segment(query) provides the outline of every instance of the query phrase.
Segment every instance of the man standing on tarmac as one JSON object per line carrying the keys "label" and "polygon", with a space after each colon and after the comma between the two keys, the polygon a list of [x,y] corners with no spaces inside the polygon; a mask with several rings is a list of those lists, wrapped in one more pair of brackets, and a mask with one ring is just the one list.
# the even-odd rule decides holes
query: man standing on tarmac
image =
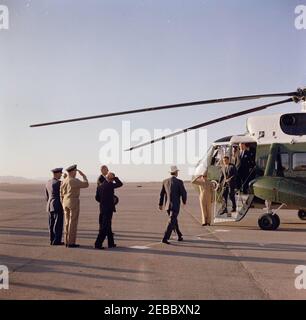
{"label": "man standing on tarmac", "polygon": [[62,172],[63,168],[56,168],[51,170],[53,174],[53,178],[48,181],[46,185],[47,212],[49,213],[49,223],[50,241],[50,245],[54,245],[56,246],[65,244],[62,242],[63,220],[63,209],[60,197],[60,192],[61,180]]}
{"label": "man standing on tarmac", "polygon": [[163,181],[162,189],[160,194],[159,209],[163,210],[164,203],[166,203],[165,208],[169,216],[169,220],[168,225],[163,238],[162,243],[170,244],[169,240],[171,236],[172,231],[175,230],[178,236],[178,241],[183,241],[183,237],[181,231],[179,230],[178,219],[180,208],[181,198],[184,205],[186,204],[187,200],[187,193],[183,181],[177,178],[179,170],[176,166],[172,166],[170,171],[171,177]]}
{"label": "man standing on tarmac", "polygon": [[[80,202],[79,197],[81,188],[87,188],[89,185],[87,178],[83,172],[77,169],[77,165],[72,165],[65,170],[68,172],[68,177],[63,181],[60,189],[61,197],[62,202],[65,214],[65,241],[66,247],[73,248],[80,247],[76,243],[77,229],[80,207]],[[76,178],[78,172],[82,176],[83,181]]]}
{"label": "man standing on tarmac", "polygon": [[114,173],[108,171],[104,182],[98,186],[96,193],[96,201],[100,203],[99,228],[99,232],[95,244],[95,249],[104,249],[103,244],[106,237],[108,238],[108,248],[116,248],[116,243],[115,245],[113,236],[112,227],[112,221],[113,213],[115,210],[114,193],[114,189],[120,188],[123,184],[118,177],[116,177]]}
{"label": "man standing on tarmac", "polygon": [[97,186],[101,185],[106,179],[106,177],[109,171],[108,167],[106,165],[102,165],[100,169],[101,173],[102,174],[98,177],[97,182]]}

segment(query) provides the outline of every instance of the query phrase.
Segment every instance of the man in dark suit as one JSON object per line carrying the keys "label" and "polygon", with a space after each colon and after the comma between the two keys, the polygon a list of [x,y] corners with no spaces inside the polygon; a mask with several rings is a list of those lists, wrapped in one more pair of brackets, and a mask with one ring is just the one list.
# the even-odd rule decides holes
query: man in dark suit
{"label": "man in dark suit", "polygon": [[250,180],[250,176],[251,172],[254,167],[254,163],[253,156],[249,149],[247,144],[243,143],[240,143],[240,148],[239,163],[237,166],[237,168],[239,179],[238,183],[239,183],[238,187],[241,188],[242,186],[243,193],[247,194],[248,190],[248,183]]}
{"label": "man in dark suit", "polygon": [[102,174],[98,177],[97,182],[97,186],[101,185],[104,182],[109,171],[108,167],[106,165],[102,165],[100,169],[101,173]]}
{"label": "man in dark suit", "polygon": [[183,181],[177,178],[179,170],[176,166],[172,166],[170,171],[171,177],[163,181],[163,185],[160,194],[159,209],[162,210],[165,202],[165,208],[169,216],[169,220],[168,225],[163,238],[162,242],[166,244],[170,244],[169,240],[171,236],[172,231],[175,230],[178,236],[178,241],[183,241],[182,232],[179,230],[178,217],[180,209],[181,198],[184,205],[186,204],[187,200],[187,193]]}
{"label": "man in dark suit", "polygon": [[223,198],[222,209],[220,215],[227,213],[229,217],[231,216],[228,212],[227,206],[228,198],[229,197],[232,203],[232,212],[236,212],[235,190],[236,186],[236,182],[237,172],[236,167],[232,164],[230,163],[229,158],[230,157],[227,156],[223,157],[223,165],[221,171],[221,175],[219,181],[219,182],[222,186],[223,190],[222,194]]}
{"label": "man in dark suit", "polygon": [[114,189],[121,187],[123,185],[119,178],[115,177],[114,173],[109,172],[106,176],[105,180],[102,184],[98,186],[96,193],[96,199],[100,204],[99,227],[99,233],[96,240],[95,245],[95,249],[103,249],[103,242],[107,236],[108,239],[108,248],[114,248],[117,246],[114,242],[112,230],[112,217],[115,210],[114,197]]}
{"label": "man in dark suit", "polygon": [[63,168],[56,168],[52,170],[53,175],[53,179],[49,180],[46,185],[46,191],[47,211],[49,214],[49,225],[50,241],[50,245],[63,245],[62,239],[63,225],[63,208],[61,203],[60,194],[60,189],[61,183],[60,179],[62,175]]}

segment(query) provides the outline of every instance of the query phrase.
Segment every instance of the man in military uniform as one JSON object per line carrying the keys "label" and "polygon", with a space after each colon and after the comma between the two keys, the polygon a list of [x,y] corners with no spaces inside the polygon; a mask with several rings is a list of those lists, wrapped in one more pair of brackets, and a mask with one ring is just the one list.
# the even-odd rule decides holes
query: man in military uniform
{"label": "man in military uniform", "polygon": [[207,175],[207,171],[206,170],[202,176],[195,177],[192,181],[192,184],[197,185],[199,189],[199,197],[200,205],[202,216],[202,226],[209,226],[211,225],[212,217],[212,212],[213,208],[212,204],[214,199],[214,184],[210,181],[209,180]]}
{"label": "man in military uniform", "polygon": [[[66,169],[68,175],[66,179],[62,183],[60,190],[61,198],[64,210],[65,216],[65,241],[66,247],[73,248],[80,247],[76,243],[77,229],[79,214],[80,206],[80,202],[79,197],[81,188],[87,188],[89,185],[86,175],[82,171],[77,169],[77,165],[72,165]],[[77,173],[81,174],[83,181],[76,178]]]}
{"label": "man in military uniform", "polygon": [[178,241],[183,241],[183,237],[181,232],[179,228],[178,219],[180,208],[181,198],[184,205],[186,204],[187,198],[187,193],[183,181],[177,178],[179,170],[176,166],[172,166],[170,171],[171,177],[163,181],[162,188],[160,194],[159,209],[163,211],[164,203],[166,203],[165,208],[169,216],[169,220],[168,225],[161,243],[170,244],[169,240],[171,236],[172,231],[175,230],[178,237]]}
{"label": "man in military uniform", "polygon": [[63,208],[61,203],[60,194],[61,179],[62,173],[63,168],[56,168],[51,170],[53,174],[53,178],[47,182],[46,187],[47,212],[49,213],[49,225],[50,241],[50,245],[63,245],[62,239],[63,223]]}

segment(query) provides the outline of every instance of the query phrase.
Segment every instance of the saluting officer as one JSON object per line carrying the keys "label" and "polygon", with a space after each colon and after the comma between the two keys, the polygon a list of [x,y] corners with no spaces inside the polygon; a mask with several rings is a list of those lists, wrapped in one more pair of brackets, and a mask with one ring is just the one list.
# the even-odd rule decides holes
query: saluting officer
{"label": "saluting officer", "polygon": [[49,214],[49,225],[50,241],[50,245],[63,245],[62,239],[63,223],[63,208],[61,203],[60,194],[61,179],[62,173],[63,168],[56,168],[50,171],[53,173],[53,178],[48,181],[46,185],[46,193],[47,207],[46,209]]}
{"label": "saluting officer", "polygon": [[[87,188],[89,185],[86,175],[82,171],[77,169],[77,165],[72,165],[66,169],[68,175],[66,179],[62,183],[60,191],[61,195],[61,198],[65,214],[65,241],[66,247],[73,248],[80,247],[76,243],[77,229],[80,207],[80,202],[79,197],[81,188]],[[83,181],[76,178],[78,172],[82,177]]]}
{"label": "saluting officer", "polygon": [[199,197],[200,205],[202,216],[202,226],[210,226],[212,221],[212,206],[214,197],[214,184],[210,181],[209,180],[207,175],[207,171],[206,170],[202,176],[195,177],[192,181],[192,184],[197,185],[199,188]]}

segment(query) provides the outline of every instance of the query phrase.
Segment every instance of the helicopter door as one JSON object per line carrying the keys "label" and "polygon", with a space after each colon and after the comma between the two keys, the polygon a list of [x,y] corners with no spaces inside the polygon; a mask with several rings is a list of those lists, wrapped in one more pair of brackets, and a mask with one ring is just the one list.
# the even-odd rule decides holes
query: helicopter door
{"label": "helicopter door", "polygon": [[[236,205],[236,212],[231,213],[232,208],[232,204],[228,195],[228,200],[227,202],[228,206],[227,210],[229,214],[222,214],[223,193],[224,189],[219,185],[216,191],[215,189],[214,196],[213,212],[214,214],[214,223],[227,222],[236,222],[242,220],[245,216],[251,206],[254,199],[254,194],[245,194],[240,190],[244,187],[240,185],[241,189],[236,191],[235,195]],[[256,147],[256,143],[248,143],[250,152],[254,158],[254,167],[250,168],[250,172],[249,176],[246,181],[246,184],[255,178],[255,167]],[[235,147],[236,148],[238,147],[238,143],[233,143],[229,152],[228,147],[226,154],[229,155],[233,163]]]}
{"label": "helicopter door", "polygon": [[210,157],[208,159],[208,164],[207,162],[208,168],[208,176],[209,180],[213,181],[218,181],[221,173],[222,158],[226,155],[228,155],[230,151],[231,146],[228,144],[221,144],[219,145],[214,145],[211,151]]}

